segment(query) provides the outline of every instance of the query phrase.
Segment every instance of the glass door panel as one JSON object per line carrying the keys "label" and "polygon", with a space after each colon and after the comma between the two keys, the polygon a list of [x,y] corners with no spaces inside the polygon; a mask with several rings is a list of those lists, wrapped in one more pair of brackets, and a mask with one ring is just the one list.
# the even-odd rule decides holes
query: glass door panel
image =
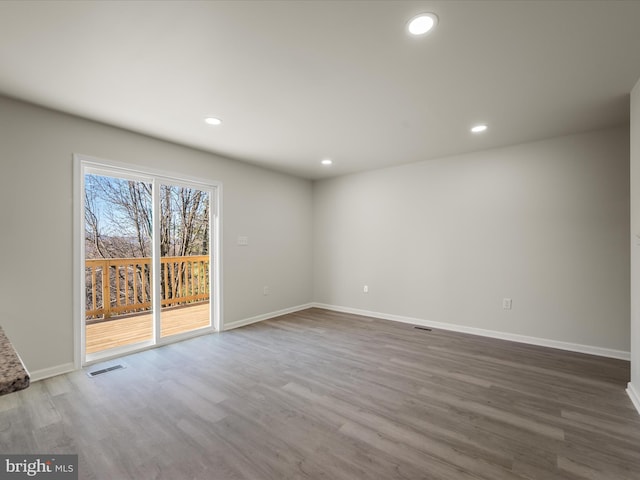
{"label": "glass door panel", "polygon": [[160,324],[160,337],[166,337],[211,326],[210,309],[210,193],[198,189],[181,186],[160,184],[160,293],[161,301]]}
{"label": "glass door panel", "polygon": [[85,279],[85,353],[89,355],[115,348],[153,340],[154,334],[152,307],[152,184],[147,182],[101,175],[84,174],[84,207],[85,255],[84,261]]}

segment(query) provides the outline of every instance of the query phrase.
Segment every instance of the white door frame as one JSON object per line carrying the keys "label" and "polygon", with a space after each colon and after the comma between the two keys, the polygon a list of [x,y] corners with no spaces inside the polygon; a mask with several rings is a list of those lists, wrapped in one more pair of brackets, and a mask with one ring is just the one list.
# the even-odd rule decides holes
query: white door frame
{"label": "white door frame", "polygon": [[[73,301],[74,323],[74,362],[75,368],[142,350],[168,344],[188,338],[219,331],[222,323],[222,276],[221,247],[222,186],[221,182],[170,172],[98,158],[80,154],[74,154],[73,237],[73,277],[74,287]],[[86,285],[84,271],[85,243],[84,213],[85,209],[84,188],[84,176],[88,173],[147,181],[153,184],[152,194],[154,213],[159,205],[158,189],[159,184],[176,185],[198,189],[210,193],[210,302],[209,300],[211,326],[191,332],[165,337],[160,337],[160,308],[156,308],[160,295],[160,283],[154,280],[153,287],[154,334],[152,340],[128,346],[113,348],[99,354],[92,354],[88,357],[85,350],[85,291]],[[159,217],[156,213],[153,217],[153,271],[159,273],[159,227],[156,223]]]}

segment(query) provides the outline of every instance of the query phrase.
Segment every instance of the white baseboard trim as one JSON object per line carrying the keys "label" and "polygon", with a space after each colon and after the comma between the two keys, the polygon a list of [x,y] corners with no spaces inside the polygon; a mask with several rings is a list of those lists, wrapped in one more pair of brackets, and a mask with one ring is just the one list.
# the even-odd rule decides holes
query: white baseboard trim
{"label": "white baseboard trim", "polygon": [[640,396],[631,382],[629,382],[626,390],[634,406],[640,415]]}
{"label": "white baseboard trim", "polygon": [[[423,319],[383,313],[348,307],[339,306],[321,303],[309,303],[227,323],[221,330],[226,331],[284,315],[304,310],[310,308],[320,308],[332,311],[347,313],[446,330],[459,332],[541,346],[582,353],[624,360],[630,360],[630,352],[623,351],[559,341],[483,329],[441,322],[428,321]],[[30,372],[30,381],[34,382],[73,371],[77,369],[72,361],[67,363]],[[629,382],[627,392],[637,410],[640,414],[640,396],[631,383]]]}
{"label": "white baseboard trim", "polygon": [[382,313],[347,307],[338,306],[320,303],[313,303],[314,307],[340,312],[353,314],[388,320],[434,328],[476,335],[558,349],[630,361],[630,352],[604,348],[595,346],[577,344],[560,341],[503,332],[489,330],[461,325],[431,321],[422,319]]}
{"label": "white baseboard trim", "polygon": [[221,331],[226,331],[230,330],[255,323],[273,318],[287,314],[292,313],[311,308],[315,305],[311,303],[301,305],[280,310],[244,319],[238,320],[233,322],[225,323]]}
{"label": "white baseboard trim", "polygon": [[72,362],[68,363],[46,368],[37,370],[30,372],[30,381],[33,382],[39,381],[48,378],[67,373],[76,370],[75,364]]}

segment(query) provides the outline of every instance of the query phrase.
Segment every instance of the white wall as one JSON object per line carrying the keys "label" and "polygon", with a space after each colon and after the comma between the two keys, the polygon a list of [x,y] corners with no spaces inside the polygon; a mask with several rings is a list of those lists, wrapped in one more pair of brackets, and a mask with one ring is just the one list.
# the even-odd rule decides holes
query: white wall
{"label": "white wall", "polygon": [[[501,332],[589,347],[581,350],[627,357],[629,350],[629,129],[622,127],[385,169],[316,182],[314,188],[314,299],[320,303],[350,309],[492,331]],[[502,310],[502,298],[513,298],[513,310]],[[362,288],[367,283],[371,292],[364,295]]]}
{"label": "white wall", "polygon": [[[0,322],[32,373],[73,363],[72,242],[72,154],[79,153],[191,176],[202,176],[223,183],[223,320],[228,323],[305,304],[312,300],[312,237],[312,182],[280,174],[177,145],[0,97]],[[248,235],[250,243],[248,247],[236,246],[238,234]],[[263,296],[263,285],[270,286],[270,296]]]}
{"label": "white wall", "polygon": [[629,385],[628,392],[639,412],[640,412],[640,82],[639,80],[631,94],[630,154],[631,174],[630,186],[631,190],[631,321],[631,381]]}

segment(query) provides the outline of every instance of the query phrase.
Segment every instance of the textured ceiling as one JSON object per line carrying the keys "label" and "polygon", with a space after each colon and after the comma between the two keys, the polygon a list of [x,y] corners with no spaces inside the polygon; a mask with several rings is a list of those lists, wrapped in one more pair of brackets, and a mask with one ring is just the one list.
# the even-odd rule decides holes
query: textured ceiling
{"label": "textured ceiling", "polygon": [[[640,1],[258,1],[0,2],[0,93],[99,121],[308,178],[320,178],[622,124],[629,118],[628,94],[640,75]],[[439,26],[429,35],[420,39],[406,35],[406,21],[424,10],[438,14]],[[482,136],[469,133],[470,125],[485,121],[491,128]],[[209,114],[220,117],[224,123],[214,128],[202,121]],[[329,168],[319,165],[325,156],[336,162]]]}

